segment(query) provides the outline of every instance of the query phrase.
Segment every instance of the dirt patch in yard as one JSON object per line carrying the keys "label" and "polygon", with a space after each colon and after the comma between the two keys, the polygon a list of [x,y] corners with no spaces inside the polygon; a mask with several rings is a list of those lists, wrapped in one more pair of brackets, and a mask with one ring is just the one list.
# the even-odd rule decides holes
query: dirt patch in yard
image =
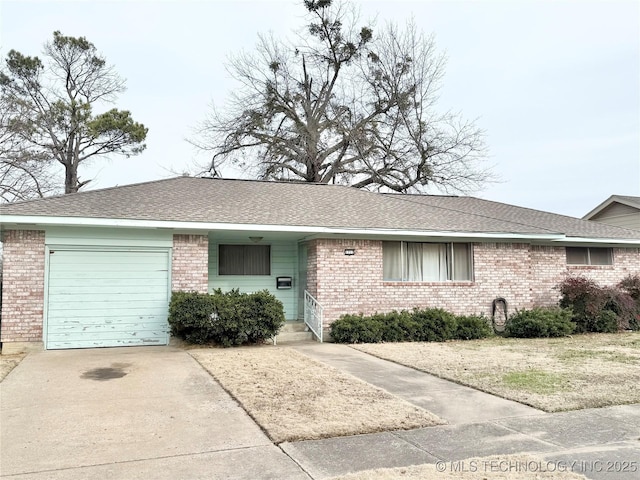
{"label": "dirt patch in yard", "polygon": [[0,355],[0,382],[20,363],[25,356],[24,354],[18,354],[14,355]]}
{"label": "dirt patch in yard", "polygon": [[358,350],[510,399],[550,412],[636,403],[640,403],[640,331],[631,333],[576,335],[572,337],[555,339],[507,339],[499,337],[483,340],[440,343],[422,343],[374,344],[352,345]]}
{"label": "dirt patch in yard", "polygon": [[259,425],[264,429],[274,442],[293,441],[424,427],[446,423],[433,414],[356,378],[312,359],[292,349],[272,346],[262,346],[227,349],[199,349],[188,351],[229,392],[238,400]]}
{"label": "dirt patch in yard", "polygon": [[570,465],[558,462],[549,462],[530,455],[518,454],[516,455],[484,457],[452,462],[440,462],[436,464],[417,465],[405,467],[370,470],[332,478],[332,480],[394,480],[400,478],[428,480],[453,479],[476,480],[576,480],[586,479],[585,476],[570,472]]}

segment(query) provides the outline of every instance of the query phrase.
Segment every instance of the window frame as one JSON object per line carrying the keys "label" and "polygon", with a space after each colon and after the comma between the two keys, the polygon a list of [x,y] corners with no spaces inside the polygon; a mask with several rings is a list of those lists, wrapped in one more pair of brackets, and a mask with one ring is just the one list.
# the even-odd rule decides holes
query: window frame
{"label": "window frame", "polygon": [[[270,277],[272,274],[272,250],[271,245],[241,244],[226,243],[224,244],[218,244],[217,272],[218,276],[223,276],[227,277],[231,276],[246,277],[254,276],[261,277]],[[221,268],[222,251],[224,247],[243,247],[243,272],[246,272],[246,265],[245,261],[246,257],[245,251],[249,248],[258,248],[267,249],[267,253],[268,257],[267,261],[268,269],[268,273],[262,273],[258,274],[254,273],[222,273]]]}
{"label": "window frame", "polygon": [[[470,242],[421,242],[399,241],[392,240],[388,241],[383,241],[383,282],[411,283],[471,283],[475,281],[474,258],[474,244]],[[405,269],[408,262],[408,244],[432,245],[445,246],[446,250],[447,276],[446,280],[414,280],[408,279],[407,272]],[[400,261],[401,279],[393,279],[385,278],[384,267],[384,243],[400,243]],[[455,245],[465,245],[467,252],[467,258],[469,274],[469,278],[465,279],[454,279],[455,273]]]}
{"label": "window frame", "polygon": [[[565,247],[565,254],[566,264],[569,266],[584,266],[605,267],[614,265],[614,257],[613,248],[609,247],[591,247],[574,246],[570,247]],[[569,258],[569,253],[570,249],[577,250],[586,250],[586,255],[587,263],[570,263]],[[609,263],[592,263],[591,256],[591,250],[600,250],[607,253],[607,256]]]}

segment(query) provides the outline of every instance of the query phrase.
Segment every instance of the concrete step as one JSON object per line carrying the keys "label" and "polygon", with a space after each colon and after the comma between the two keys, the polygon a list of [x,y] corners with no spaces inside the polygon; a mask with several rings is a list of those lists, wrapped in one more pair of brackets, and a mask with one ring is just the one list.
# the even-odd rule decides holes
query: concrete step
{"label": "concrete step", "polygon": [[284,332],[280,331],[276,338],[276,344],[281,344],[299,342],[315,342],[315,338],[312,332],[303,332],[305,331],[297,332]]}
{"label": "concrete step", "polygon": [[286,321],[281,328],[279,334],[291,332],[306,332],[307,330],[306,326],[303,321]]}

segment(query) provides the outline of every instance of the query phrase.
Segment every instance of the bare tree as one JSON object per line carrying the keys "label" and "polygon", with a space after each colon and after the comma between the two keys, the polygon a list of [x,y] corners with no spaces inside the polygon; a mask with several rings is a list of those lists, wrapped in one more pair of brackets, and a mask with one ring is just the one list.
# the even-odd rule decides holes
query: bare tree
{"label": "bare tree", "polygon": [[144,150],[147,130],[142,124],[133,121],[129,112],[113,109],[95,115],[92,110],[96,105],[112,102],[124,89],[124,81],[97,51],[94,45],[82,37],[68,37],[54,31],[52,42],[46,43],[44,49],[47,66],[39,58],[25,56],[12,49],[8,54],[5,66],[0,72],[0,136],[3,145],[0,150],[0,175],[2,199],[21,199],[50,194],[55,188],[55,162],[64,166],[64,193],[74,193],[91,181],[79,179],[78,168],[91,160],[111,154],[134,155]]}
{"label": "bare tree", "polygon": [[22,136],[17,126],[11,123],[13,118],[22,116],[22,112],[17,111],[20,107],[5,97],[0,97],[0,202],[10,202],[45,196],[55,192],[55,177],[45,156],[34,151],[26,153],[21,140]]}
{"label": "bare tree", "polygon": [[486,152],[482,130],[453,112],[437,113],[436,106],[446,59],[436,51],[433,38],[420,33],[412,22],[402,30],[390,24],[376,34],[371,26],[358,27],[358,13],[344,3],[336,4],[330,0],[305,0],[309,23],[293,42],[279,40],[271,36],[260,35],[256,53],[241,53],[232,58],[227,68],[240,85],[222,111],[213,108],[191,143],[211,153],[210,173],[217,177],[226,163],[238,166],[262,179],[291,180],[347,184],[359,188],[392,190],[400,192],[423,191],[430,187],[446,190],[471,191],[492,178],[490,172],[482,167]]}

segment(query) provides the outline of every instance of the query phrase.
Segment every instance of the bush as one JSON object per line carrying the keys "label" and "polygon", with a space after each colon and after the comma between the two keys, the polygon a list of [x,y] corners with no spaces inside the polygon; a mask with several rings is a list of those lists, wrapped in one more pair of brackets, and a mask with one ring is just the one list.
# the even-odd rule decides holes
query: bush
{"label": "bush", "polygon": [[490,324],[490,320],[483,316],[457,316],[457,326],[455,336],[455,338],[461,340],[482,339],[493,335],[493,330]]}
{"label": "bush", "polygon": [[442,309],[434,308],[428,309],[414,309],[413,314],[413,319],[417,325],[417,335],[416,341],[445,341],[455,338],[457,323],[455,315]]}
{"label": "bush", "polygon": [[634,275],[629,275],[622,280],[617,286],[620,289],[628,294],[634,302],[635,306],[630,319],[629,320],[629,327],[633,330],[640,330],[640,277],[639,273]]}
{"label": "bush", "polygon": [[176,337],[181,338],[190,343],[199,344],[210,342],[210,334],[209,330],[212,324],[211,315],[215,310],[216,307],[212,296],[194,292],[182,292],[178,291],[172,293],[169,309],[169,315],[168,320],[172,335]]}
{"label": "bush", "polygon": [[214,343],[226,346],[239,345],[247,343],[258,343],[276,335],[285,320],[283,304],[266,290],[250,294],[240,293],[237,289],[224,293],[219,289],[209,295],[193,292],[173,292],[169,310],[169,321],[172,335],[183,339],[188,342],[197,344]]}
{"label": "bush", "polygon": [[333,340],[338,343],[378,343],[382,341],[382,326],[378,318],[368,317],[364,317],[362,314],[358,315],[352,315],[348,314],[342,316],[330,325],[330,333]]}
{"label": "bush", "polygon": [[[640,326],[640,302],[633,297],[634,293],[640,295],[640,276],[627,276],[617,287],[601,287],[592,280],[582,277],[571,277],[564,280],[560,285],[560,291],[562,295],[560,306],[564,308],[571,308],[573,312],[573,320],[576,324],[576,333],[592,332],[609,333],[630,328],[637,330]],[[609,313],[604,312],[612,312],[613,316]]]}
{"label": "bush", "polygon": [[415,309],[410,312],[405,310],[381,314],[377,313],[371,316],[357,315],[344,315],[330,325],[331,336],[336,343],[368,343],[391,342],[429,341],[444,341],[452,339],[464,339],[485,338],[493,333],[487,319],[481,316],[456,317],[451,313],[441,309]]}
{"label": "bush", "polygon": [[529,310],[521,310],[510,316],[505,328],[505,335],[509,337],[527,338],[548,337],[560,337],[568,335],[574,332],[575,324],[571,321],[572,313],[570,309],[554,308],[536,308]]}
{"label": "bush", "polygon": [[631,275],[631,273],[621,281],[617,286],[621,289],[627,293],[636,301],[640,301],[640,274]]}

